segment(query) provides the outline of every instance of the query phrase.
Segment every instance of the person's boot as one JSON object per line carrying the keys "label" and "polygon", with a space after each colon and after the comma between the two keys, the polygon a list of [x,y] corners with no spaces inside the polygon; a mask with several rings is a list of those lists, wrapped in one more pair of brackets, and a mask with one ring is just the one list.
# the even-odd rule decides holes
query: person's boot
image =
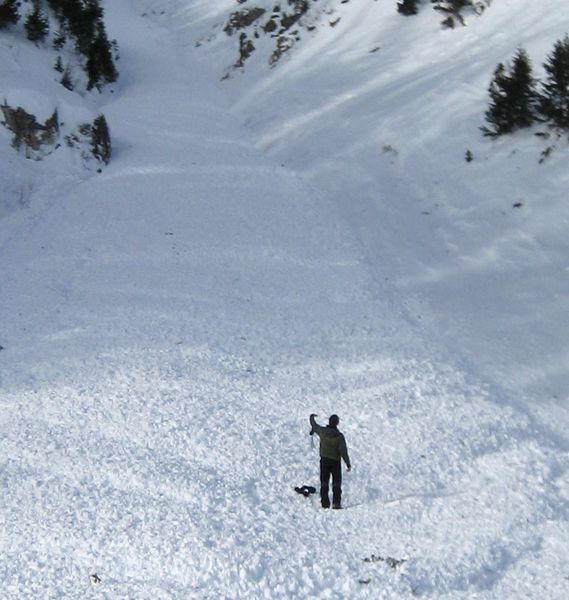
{"label": "person's boot", "polygon": [[322,486],[320,490],[320,495],[322,508],[326,508],[326,509],[330,508],[330,498],[329,496],[328,487],[326,487]]}

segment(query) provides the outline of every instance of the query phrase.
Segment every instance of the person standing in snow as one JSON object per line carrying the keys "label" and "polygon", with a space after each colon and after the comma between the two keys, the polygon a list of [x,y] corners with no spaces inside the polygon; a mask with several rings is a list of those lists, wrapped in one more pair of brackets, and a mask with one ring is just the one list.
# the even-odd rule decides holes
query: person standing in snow
{"label": "person standing in snow", "polygon": [[339,418],[335,413],[329,417],[329,424],[325,427],[318,424],[315,420],[316,414],[310,414],[311,435],[315,433],[320,439],[320,477],[321,487],[320,491],[322,508],[330,508],[329,489],[329,484],[330,476],[332,476],[332,487],[333,493],[332,504],[332,508],[337,509],[341,509],[342,481],[341,459],[343,459],[349,472],[351,469],[351,464],[344,435],[338,430]]}

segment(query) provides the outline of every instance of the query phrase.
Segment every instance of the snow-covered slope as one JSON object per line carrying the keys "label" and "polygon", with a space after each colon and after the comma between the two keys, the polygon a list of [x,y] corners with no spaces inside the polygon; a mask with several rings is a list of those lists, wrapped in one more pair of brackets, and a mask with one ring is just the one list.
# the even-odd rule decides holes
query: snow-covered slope
{"label": "snow-covered slope", "polygon": [[[3,146],[3,184],[14,172],[29,192],[22,206],[12,202],[0,220],[0,403],[1,498],[0,584],[6,598],[462,598],[565,598],[569,590],[569,464],[563,343],[567,332],[563,186],[564,140],[545,164],[537,165],[541,145],[529,133],[491,143],[478,135],[486,87],[494,65],[522,42],[537,58],[562,31],[562,23],[529,2],[499,2],[464,30],[440,31],[440,16],[430,10],[405,21],[388,1],[321,2],[342,20],[309,32],[270,70],[260,48],[242,70],[234,70],[235,40],[221,31],[236,2],[203,0],[105,2],[108,32],[119,41],[121,79],[115,93],[85,101],[105,110],[114,141],[114,161],[100,174],[83,174],[63,152],[33,165]],[[317,482],[317,452],[309,446],[308,413],[339,413],[355,469],[345,476],[344,511],[321,511],[316,500],[295,495],[294,485]],[[0,83],[16,88],[15,70],[7,71]],[[566,11],[562,1],[542,3]],[[527,10],[510,24],[521,3]],[[468,146],[476,160],[463,161]]]}
{"label": "snow-covered slope", "polygon": [[[479,16],[466,13],[466,26],[451,30],[440,28],[441,14],[424,5],[416,17],[401,17],[391,1],[313,2],[311,31],[300,30],[300,41],[270,70],[266,62],[275,41],[269,35],[256,39],[250,28],[246,30],[257,48],[242,70],[230,69],[231,79],[225,86],[261,148],[303,175],[329,202],[338,204],[362,241],[376,280],[386,282],[384,293],[394,293],[402,305],[409,296],[421,305],[410,308],[412,320],[417,312],[452,349],[493,381],[542,404],[566,396],[569,369],[566,342],[569,326],[565,300],[569,292],[566,233],[568,218],[565,165],[568,150],[566,137],[544,141],[533,136],[541,127],[493,142],[479,132],[488,102],[487,88],[497,62],[510,60],[517,47],[525,47],[533,60],[536,76],[544,75],[542,65],[555,42],[566,34],[568,10],[563,2],[548,0],[541,2],[497,1]],[[236,41],[219,43],[227,35],[220,30],[213,44],[202,46],[204,60],[212,50],[221,64],[232,65]],[[241,6],[263,6],[270,15],[271,2],[255,1]],[[551,146],[552,152],[541,165],[542,152]],[[465,161],[466,151],[472,152],[473,162]]]}

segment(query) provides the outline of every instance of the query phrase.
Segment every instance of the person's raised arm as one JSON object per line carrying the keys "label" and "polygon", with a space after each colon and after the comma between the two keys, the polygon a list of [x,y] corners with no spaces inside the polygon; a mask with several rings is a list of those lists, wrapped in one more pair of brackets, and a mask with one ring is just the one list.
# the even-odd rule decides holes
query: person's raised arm
{"label": "person's raised arm", "polygon": [[323,427],[318,424],[315,420],[315,416],[318,416],[314,413],[313,412],[310,416],[310,424],[313,432],[319,435]]}

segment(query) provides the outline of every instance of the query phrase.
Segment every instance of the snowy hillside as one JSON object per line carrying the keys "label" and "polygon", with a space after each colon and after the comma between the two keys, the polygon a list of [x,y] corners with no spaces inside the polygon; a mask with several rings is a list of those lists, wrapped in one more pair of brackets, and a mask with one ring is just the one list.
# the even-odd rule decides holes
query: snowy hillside
{"label": "snowy hillside", "polygon": [[[0,126],[0,457],[0,587],[4,598],[133,598],[296,598],[563,599],[569,595],[569,439],[568,275],[567,139],[535,137],[541,126],[493,141],[480,135],[493,67],[524,45],[538,70],[555,41],[566,33],[569,11],[563,0],[496,0],[480,15],[466,13],[464,27],[442,28],[442,15],[426,2],[412,18],[397,13],[395,0],[317,0],[283,33],[294,38],[276,62],[271,60],[278,39],[266,24],[278,3],[261,0],[123,0],[103,2],[107,31],[120,45],[120,81],[100,93],[68,91],[46,74],[52,51],[29,43],[14,31],[0,31],[0,101],[22,102],[44,119],[57,107],[68,131],[103,112],[110,126],[114,157],[104,168],[63,145],[36,162],[13,150],[8,130]],[[308,434],[309,413],[339,413],[354,467],[344,478],[344,511],[324,511],[315,497],[302,498],[293,487],[318,483],[318,454]],[[233,13],[245,9],[264,9],[260,19],[228,34]],[[256,48],[239,65],[241,32]],[[279,16],[301,4],[281,2]]]}
{"label": "snowy hillside", "polygon": [[[257,47],[243,69],[228,68],[231,79],[224,88],[230,94],[261,149],[298,172],[329,201],[339,205],[365,247],[376,281],[389,281],[384,291],[400,299],[415,298],[409,317],[435,323],[434,336],[444,335],[449,346],[488,377],[519,394],[530,394],[542,403],[563,396],[569,383],[566,341],[569,325],[565,299],[569,292],[566,233],[569,209],[565,199],[567,140],[535,138],[541,127],[493,142],[479,134],[488,102],[487,88],[497,62],[510,60],[518,46],[527,48],[538,76],[552,45],[568,31],[567,8],[563,2],[548,0],[539,3],[512,1],[495,2],[479,16],[465,12],[466,27],[442,29],[440,13],[426,7],[415,17],[403,17],[394,10],[394,1],[314,2],[307,32],[299,26],[299,42],[271,69],[266,68],[274,40],[266,35],[257,40],[251,28],[245,29]],[[236,42],[226,43],[219,24],[216,38],[203,48],[202,58],[215,51],[221,71],[233,62]],[[263,6],[270,15],[271,1],[254,1],[241,6]],[[226,23],[216,14],[203,30],[215,29],[214,22]],[[553,147],[549,159],[539,165],[543,150]],[[188,16],[193,20],[204,11],[197,9]],[[473,162],[465,161],[466,151],[472,152]],[[206,39],[206,34],[195,33],[193,39]]]}

